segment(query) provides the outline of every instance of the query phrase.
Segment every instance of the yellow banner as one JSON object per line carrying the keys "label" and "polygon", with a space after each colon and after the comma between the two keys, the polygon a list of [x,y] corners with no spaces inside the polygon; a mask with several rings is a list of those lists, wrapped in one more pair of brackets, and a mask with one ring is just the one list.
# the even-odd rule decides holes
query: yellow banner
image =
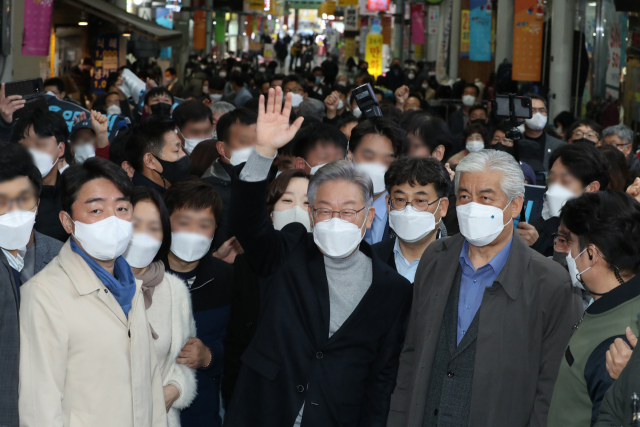
{"label": "yellow banner", "polygon": [[461,57],[465,58],[469,58],[470,46],[470,10],[461,10],[461,28],[460,51]]}
{"label": "yellow banner", "polygon": [[355,56],[356,54],[356,49],[355,38],[346,38],[345,41],[345,58],[348,59]]}
{"label": "yellow banner", "polygon": [[368,72],[376,78],[382,74],[382,54],[383,38],[381,34],[375,33],[369,33],[366,38],[366,49],[365,60],[368,64]]}

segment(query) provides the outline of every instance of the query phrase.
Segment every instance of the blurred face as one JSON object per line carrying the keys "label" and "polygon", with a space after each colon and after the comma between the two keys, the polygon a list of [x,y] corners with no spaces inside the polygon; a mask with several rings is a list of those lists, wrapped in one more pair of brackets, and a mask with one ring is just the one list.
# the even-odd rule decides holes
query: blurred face
{"label": "blurred face", "polygon": [[197,210],[193,209],[182,209],[174,211],[170,216],[171,228],[171,232],[187,232],[200,234],[210,239],[213,238],[215,231],[217,225],[213,213],[209,208]]}
{"label": "blurred face", "polygon": [[112,93],[108,94],[105,100],[105,107],[107,108],[111,106],[115,105],[119,106],[119,95],[116,93]]}
{"label": "blurred face", "polygon": [[571,191],[577,196],[582,195],[585,191],[585,187],[587,187],[586,193],[591,191],[589,183],[584,183],[570,172],[562,162],[562,158],[558,158],[551,167],[548,180],[548,185],[555,184],[561,185]]}
{"label": "blurred face", "polygon": [[477,96],[476,90],[472,87],[468,87],[464,89],[463,93],[463,97],[469,95],[474,97],[478,97]]}
{"label": "blurred face", "polygon": [[133,233],[144,233],[149,235],[159,241],[163,241],[163,230],[159,211],[155,204],[149,201],[140,201],[135,206],[133,210]]}
{"label": "blurred face", "polygon": [[568,142],[571,143],[575,140],[578,140],[584,138],[597,144],[599,142],[599,138],[598,133],[588,126],[582,125],[574,130]]}
{"label": "blurred face", "polygon": [[267,94],[269,89],[271,86],[272,85],[268,82],[264,82],[261,86],[260,89],[260,93],[265,95]]}
{"label": "blurred face", "polygon": [[91,129],[82,129],[76,132],[75,131],[73,138],[71,142],[72,147],[89,143],[95,143],[95,132]]}
{"label": "blurred face", "polygon": [[510,139],[506,138],[505,134],[502,130],[497,130],[494,132],[494,136],[492,140],[492,145],[502,144],[503,145],[508,147],[512,147],[514,142]]}
{"label": "blurred face", "polygon": [[420,110],[420,101],[418,98],[414,97],[409,97],[405,103],[403,107],[404,111],[411,111]]}
{"label": "blurred face", "polygon": [[304,98],[308,97],[307,96],[307,95],[300,84],[294,81],[290,81],[284,86],[283,90],[285,97],[287,93],[292,93],[300,95]]}
{"label": "blurred face", "polygon": [[165,72],[165,78],[167,82],[169,82],[173,80],[173,77],[170,72]]}
{"label": "blurred face", "polygon": [[282,87],[283,80],[281,79],[276,79],[278,80],[273,80],[271,83],[271,88]]}
{"label": "blurred face", "polygon": [[295,156],[278,153],[276,159],[275,164],[280,172],[291,169],[295,168],[296,159]]}
{"label": "blurred face", "polygon": [[220,112],[215,112],[213,113],[212,130],[216,130],[217,126],[217,123],[221,116],[225,114],[226,113]]}
{"label": "blurred face", "polygon": [[1,182],[0,185],[0,216],[12,211],[16,210],[36,212],[38,201],[36,190],[27,176],[20,176],[10,180]]}
{"label": "blurred face", "polygon": [[254,146],[256,143],[257,136],[256,131],[256,124],[246,125],[237,122],[230,127],[229,136],[229,140],[225,142],[231,150],[236,150]]}
{"label": "blurred face", "polygon": [[618,135],[608,135],[604,137],[604,144],[614,146],[620,150],[624,154],[626,158],[629,158],[632,150],[632,143],[625,143],[625,141],[621,140]]}
{"label": "blurred face", "polygon": [[347,123],[343,126],[340,129],[347,138],[349,140],[351,135],[352,129],[356,126],[358,122],[356,121]]}
{"label": "blurred face", "polygon": [[466,142],[477,141],[483,142],[484,141],[481,134],[477,133],[473,133],[467,137]]}
{"label": "blurred face", "polygon": [[184,138],[195,139],[208,139],[212,137],[213,127],[211,122],[207,119],[197,122],[189,119],[177,135],[180,136],[180,132]]}
{"label": "blurred face", "polygon": [[352,158],[355,163],[378,163],[388,167],[395,159],[393,147],[391,140],[387,137],[383,135],[373,134],[367,134],[362,139],[358,145],[356,150],[352,154]]}
{"label": "blurred face", "polygon": [[538,99],[532,99],[532,113],[534,114],[539,113],[543,115],[543,116],[547,116],[548,112],[543,101]]}
{"label": "blurred face", "polygon": [[346,86],[348,85],[348,80],[346,76],[339,76],[337,79],[337,83]]}
{"label": "blurred face", "polygon": [[[58,143],[55,136],[45,137],[40,137],[33,131],[33,126],[29,126],[25,133],[25,137],[18,142],[28,149],[32,149],[49,154],[52,159],[52,163],[64,155],[65,144],[64,142]],[[55,169],[51,170],[55,172]]]}
{"label": "blurred face", "polygon": [[286,191],[276,203],[274,206],[274,211],[282,211],[290,209],[296,206],[298,206],[307,212],[309,205],[307,195],[307,191],[309,180],[302,178],[292,178],[287,187]]}
{"label": "blurred face", "polygon": [[64,91],[62,92],[59,91],[57,87],[58,86],[45,86],[44,89],[45,92],[51,92],[60,100],[62,100],[66,94]]}
{"label": "blurred face", "polygon": [[307,153],[306,159],[300,158],[296,159],[296,165],[299,169],[303,169],[308,173],[310,173],[312,167],[323,165],[337,160],[344,159],[345,155],[344,150],[337,147],[333,142],[321,141],[316,144],[316,146]]}
{"label": "blurred face", "polygon": [[486,113],[484,110],[480,109],[476,109],[470,113],[469,118],[470,121],[478,120],[480,119],[486,122],[487,122],[488,118]]}
{"label": "blurred face", "polygon": [[409,142],[409,156],[419,158],[426,158],[431,156],[431,151],[429,147],[425,144],[423,142],[421,138],[413,133],[407,134]]}

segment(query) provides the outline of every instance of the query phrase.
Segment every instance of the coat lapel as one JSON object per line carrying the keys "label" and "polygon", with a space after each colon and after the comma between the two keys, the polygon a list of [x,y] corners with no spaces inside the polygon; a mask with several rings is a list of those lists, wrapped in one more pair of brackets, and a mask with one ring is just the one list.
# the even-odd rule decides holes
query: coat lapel
{"label": "coat lapel", "polygon": [[[317,344],[322,345],[328,340],[329,336],[330,307],[328,285],[323,255],[312,240],[309,245],[311,256],[309,266],[311,282],[311,286],[313,287],[317,297],[321,321],[319,322],[314,322],[311,326]],[[313,319],[314,315],[309,318]]]}
{"label": "coat lapel", "polygon": [[1,263],[7,274],[9,278],[9,283],[12,289],[16,305],[16,307],[19,307],[19,297],[17,287],[14,280],[13,272],[8,262],[4,253],[0,251],[0,257]]}
{"label": "coat lapel", "polygon": [[35,271],[38,272],[42,270],[45,266],[45,259],[47,259],[49,251],[49,247],[48,246],[43,239],[38,240],[39,238],[38,234],[34,229],[34,235],[35,255]]}

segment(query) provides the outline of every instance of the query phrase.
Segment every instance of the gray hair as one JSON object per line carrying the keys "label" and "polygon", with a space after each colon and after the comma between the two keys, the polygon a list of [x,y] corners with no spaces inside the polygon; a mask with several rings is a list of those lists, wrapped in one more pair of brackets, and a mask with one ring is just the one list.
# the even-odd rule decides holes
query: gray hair
{"label": "gray hair", "polygon": [[213,103],[210,107],[210,108],[214,114],[216,113],[220,113],[225,114],[232,111],[236,109],[236,107],[232,104],[227,102],[221,101]]}
{"label": "gray hair", "polygon": [[519,196],[524,197],[525,192],[524,181],[524,175],[520,166],[511,154],[502,151],[498,151],[490,149],[483,149],[481,151],[469,154],[461,160],[456,169],[455,182],[456,195],[459,188],[460,177],[462,173],[467,172],[471,173],[476,172],[494,171],[503,173],[503,175],[499,185],[508,198],[512,200]]}
{"label": "gray hair", "polygon": [[328,164],[319,169],[312,177],[309,184],[307,193],[309,203],[313,206],[316,194],[319,187],[326,182],[335,181],[342,181],[356,184],[361,188],[363,200],[367,209],[373,205],[373,186],[371,178],[365,173],[358,172],[352,162],[345,160],[339,160]]}
{"label": "gray hair", "polygon": [[325,107],[323,102],[319,100],[307,97],[300,104],[296,113],[298,117],[302,116],[307,120],[318,120],[325,115]]}
{"label": "gray hair", "polygon": [[620,139],[625,145],[633,142],[634,136],[634,132],[628,127],[623,124],[619,124],[617,125],[611,126],[604,129],[602,133],[603,137],[608,136],[617,135]]}

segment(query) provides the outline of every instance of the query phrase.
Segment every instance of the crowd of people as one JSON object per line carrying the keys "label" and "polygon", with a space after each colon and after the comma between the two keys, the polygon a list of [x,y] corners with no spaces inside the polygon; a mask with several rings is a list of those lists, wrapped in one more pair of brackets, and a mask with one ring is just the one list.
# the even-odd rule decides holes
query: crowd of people
{"label": "crowd of people", "polygon": [[[95,98],[90,109],[65,118],[58,107],[15,114],[26,105],[19,95],[0,95],[0,421],[1,427],[80,426],[103,427],[327,426],[627,426],[634,416],[631,395],[640,392],[640,354],[634,351],[640,326],[640,164],[634,147],[635,133],[623,124],[606,127],[562,113],[549,124],[547,100],[531,94],[533,116],[524,121],[521,140],[484,100],[494,95],[486,84],[457,84],[460,108],[444,119],[427,102],[443,90],[421,63],[393,61],[388,73],[375,81],[362,60],[353,73],[341,73],[334,57],[307,73],[287,73],[283,63],[256,64],[243,55],[241,59],[190,61],[189,78],[178,82],[175,69],[136,76],[127,68],[110,77],[106,94]],[[362,114],[352,89],[367,82],[374,86],[382,117]],[[45,81],[48,100],[78,106],[89,101],[70,98],[61,77]],[[532,217],[527,190],[544,187],[540,216]]]}

